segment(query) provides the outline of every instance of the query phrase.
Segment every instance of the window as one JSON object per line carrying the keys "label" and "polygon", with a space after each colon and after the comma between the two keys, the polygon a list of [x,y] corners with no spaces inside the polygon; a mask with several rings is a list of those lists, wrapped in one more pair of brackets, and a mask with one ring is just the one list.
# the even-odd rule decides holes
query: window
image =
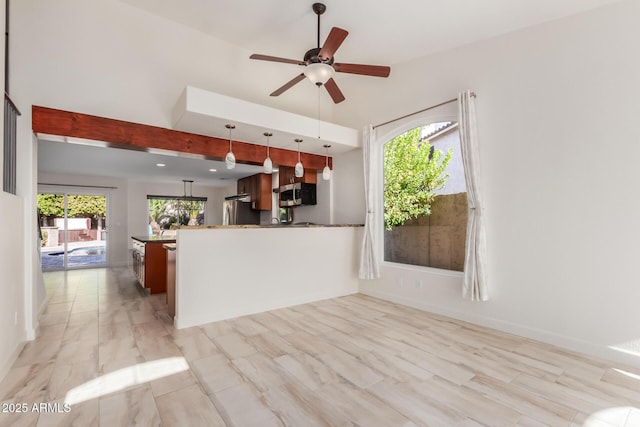
{"label": "window", "polygon": [[204,214],[207,198],[187,196],[182,197],[166,196],[147,196],[148,201],[149,227],[150,234],[160,234],[162,230],[169,230],[176,226],[195,225],[204,225]]}
{"label": "window", "polygon": [[16,158],[17,120],[17,116],[22,115],[9,97],[5,93],[4,108],[4,130],[3,153],[3,191],[16,195]]}
{"label": "window", "polygon": [[464,266],[466,232],[468,212],[465,184],[457,123],[449,121],[432,123],[414,128],[388,141],[384,146],[384,261],[462,271]]}

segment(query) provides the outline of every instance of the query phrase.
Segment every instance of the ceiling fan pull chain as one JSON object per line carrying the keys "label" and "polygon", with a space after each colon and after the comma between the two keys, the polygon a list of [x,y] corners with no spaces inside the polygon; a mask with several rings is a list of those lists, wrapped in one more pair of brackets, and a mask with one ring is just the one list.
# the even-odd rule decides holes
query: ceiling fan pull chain
{"label": "ceiling fan pull chain", "polygon": [[320,124],[320,105],[321,101],[320,99],[321,87],[322,86],[318,85],[318,102],[317,106],[318,106],[317,110],[318,118],[318,139],[321,139]]}

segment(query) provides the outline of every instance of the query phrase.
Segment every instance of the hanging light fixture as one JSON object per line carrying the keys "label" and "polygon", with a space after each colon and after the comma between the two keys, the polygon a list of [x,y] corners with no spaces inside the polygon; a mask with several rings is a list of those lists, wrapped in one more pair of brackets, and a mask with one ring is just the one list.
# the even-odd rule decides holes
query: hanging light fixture
{"label": "hanging light fixture", "polygon": [[229,151],[226,155],[225,160],[226,168],[228,169],[232,169],[236,166],[236,161],[235,156],[232,151],[232,139],[231,137],[232,129],[235,129],[235,125],[230,124],[226,124],[225,127],[230,130],[229,131]]}
{"label": "hanging light fixture", "polygon": [[325,149],[326,153],[325,166],[323,170],[322,175],[323,180],[327,181],[331,179],[331,170],[328,165],[328,149],[332,146],[328,144],[322,145]]}
{"label": "hanging light fixture", "polygon": [[266,157],[263,163],[263,172],[267,174],[272,174],[273,170],[273,167],[272,162],[269,155],[270,154],[269,139],[273,134],[270,132],[266,132],[262,133],[267,137],[267,152]]}
{"label": "hanging light fixture", "polygon": [[304,140],[296,137],[295,141],[298,145],[298,161],[295,166],[294,173],[295,171],[295,177],[296,177],[300,178],[304,176],[304,169],[300,159],[300,143]]}

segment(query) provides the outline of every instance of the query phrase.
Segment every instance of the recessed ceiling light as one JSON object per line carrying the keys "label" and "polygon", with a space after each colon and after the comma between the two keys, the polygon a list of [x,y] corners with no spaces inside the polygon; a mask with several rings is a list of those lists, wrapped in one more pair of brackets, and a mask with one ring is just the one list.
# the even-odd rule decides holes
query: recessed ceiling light
{"label": "recessed ceiling light", "polygon": [[167,165],[163,163],[157,163],[156,166],[160,167],[164,167]]}
{"label": "recessed ceiling light", "polygon": [[209,169],[210,172],[215,172],[218,170],[211,168],[213,169]]}

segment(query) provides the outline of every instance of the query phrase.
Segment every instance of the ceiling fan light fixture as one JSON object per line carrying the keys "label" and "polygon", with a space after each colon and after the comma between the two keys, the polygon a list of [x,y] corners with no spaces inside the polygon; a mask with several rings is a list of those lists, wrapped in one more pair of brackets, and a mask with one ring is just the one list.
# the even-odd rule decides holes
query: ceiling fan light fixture
{"label": "ceiling fan light fixture", "polygon": [[313,83],[317,85],[322,85],[326,83],[329,79],[333,77],[335,70],[331,65],[323,63],[311,63],[305,67],[304,72],[305,76]]}

